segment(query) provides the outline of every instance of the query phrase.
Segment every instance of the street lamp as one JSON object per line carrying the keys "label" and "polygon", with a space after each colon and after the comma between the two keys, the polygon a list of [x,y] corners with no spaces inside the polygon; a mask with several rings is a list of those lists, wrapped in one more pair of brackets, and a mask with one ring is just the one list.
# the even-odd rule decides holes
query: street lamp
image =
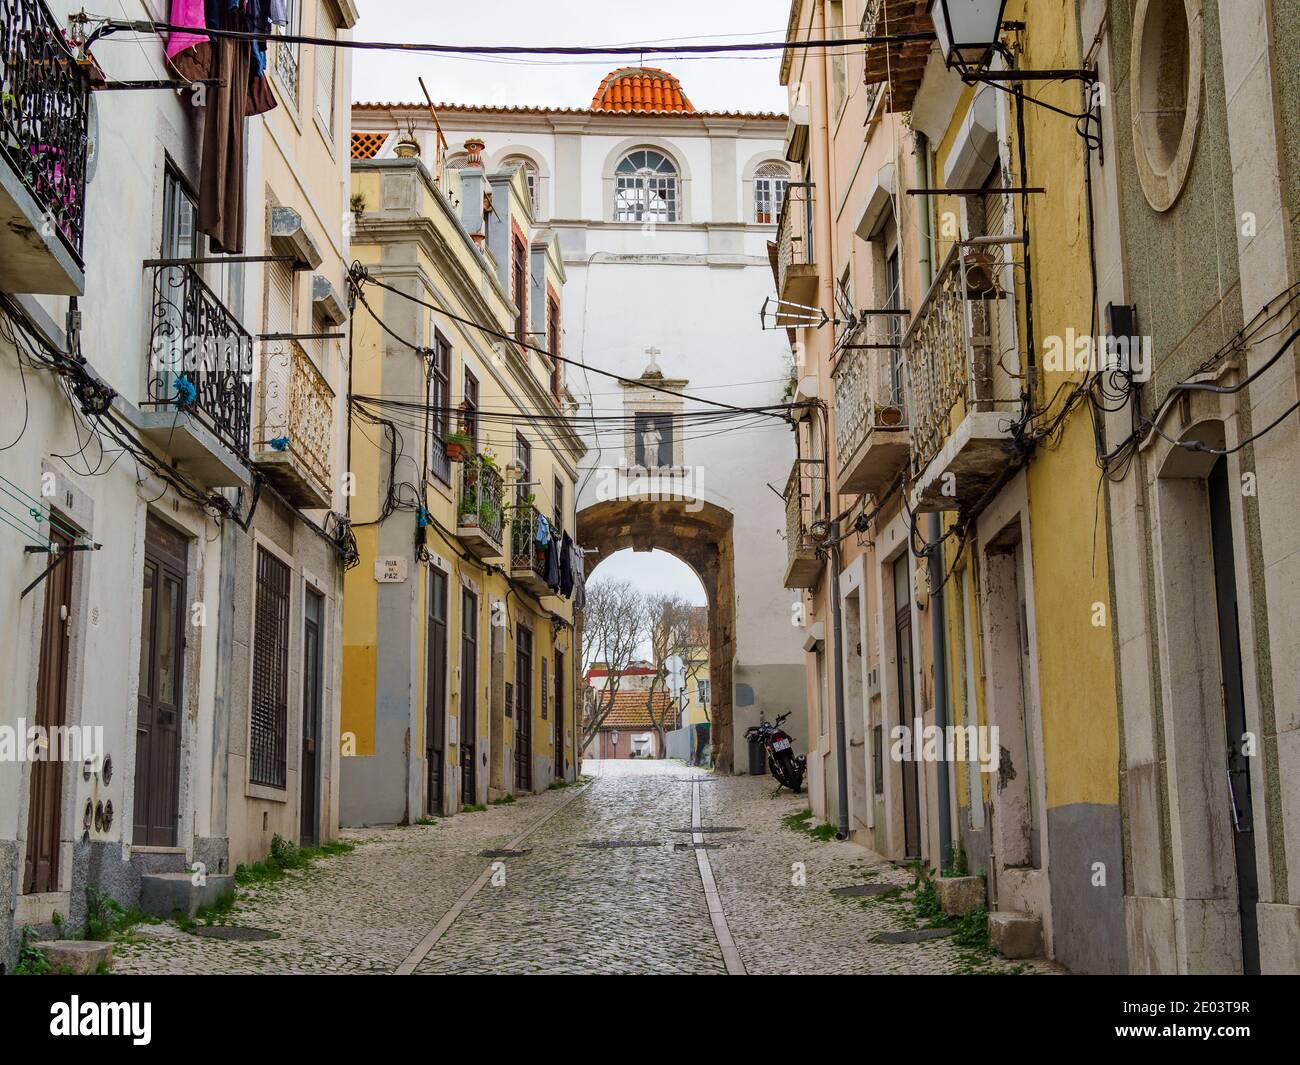
{"label": "street lamp", "polygon": [[933,22],[940,50],[948,67],[984,66],[989,62],[997,42],[1006,0],[929,0],[928,12]]}

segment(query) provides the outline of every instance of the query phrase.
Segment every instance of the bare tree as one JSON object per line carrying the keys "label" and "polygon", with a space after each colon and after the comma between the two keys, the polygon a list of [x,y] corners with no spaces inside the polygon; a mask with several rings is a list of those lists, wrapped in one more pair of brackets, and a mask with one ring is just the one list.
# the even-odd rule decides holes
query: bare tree
{"label": "bare tree", "polygon": [[655,594],[646,598],[646,612],[653,662],[656,668],[647,697],[647,713],[659,737],[658,751],[661,758],[667,754],[667,720],[672,701],[666,702],[657,714],[655,708],[655,694],[667,685],[667,662],[675,656],[689,667],[692,622],[694,607],[686,598],[678,594]]}
{"label": "bare tree", "polygon": [[628,581],[597,580],[588,586],[583,621],[584,627],[583,640],[584,676],[598,663],[606,669],[606,685],[587,701],[588,711],[583,720],[583,748],[595,736],[612,710],[623,674],[635,657],[646,630],[646,604],[642,593]]}

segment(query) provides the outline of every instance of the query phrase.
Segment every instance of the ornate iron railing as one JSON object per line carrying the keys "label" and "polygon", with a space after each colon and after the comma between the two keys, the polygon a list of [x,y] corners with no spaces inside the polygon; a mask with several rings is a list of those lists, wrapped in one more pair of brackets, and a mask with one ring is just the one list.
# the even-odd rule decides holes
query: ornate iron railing
{"label": "ornate iron railing", "polygon": [[498,468],[487,463],[481,456],[471,456],[462,464],[460,494],[458,504],[458,526],[477,529],[499,547],[502,541],[503,515],[503,480]]}
{"label": "ornate iron railing", "polygon": [[429,456],[429,472],[449,488],[452,484],[451,475],[451,460],[448,454],[442,428],[435,424],[428,433]]}
{"label": "ornate iron railing", "polygon": [[154,266],[152,321],[146,406],[170,408],[196,417],[242,460],[248,462],[252,400],[253,339],[200,276],[192,264]]}
{"label": "ornate iron railing", "polygon": [[0,151],[46,214],[52,232],[57,232],[80,265],[84,226],[87,125],[89,91],[87,79],[65,41],[63,31],[43,0],[0,0]]}
{"label": "ornate iron railing", "polygon": [[841,468],[850,460],[867,436],[876,429],[891,431],[904,430],[908,427],[906,401],[906,369],[900,344],[901,316],[870,317],[867,326],[855,329],[832,372],[834,386],[837,458]]}
{"label": "ornate iron railing", "polygon": [[812,517],[812,478],[810,474],[815,467],[803,460],[796,460],[792,466],[784,494],[786,509],[786,535],[788,560],[792,562],[799,556],[805,556],[815,553],[815,545],[810,532]]}
{"label": "ornate iron railing", "polygon": [[260,382],[258,400],[258,421],[254,441],[256,448],[287,452],[313,477],[327,496],[332,482],[331,448],[333,439],[335,393],[297,340],[285,340],[264,349],[260,358]]}
{"label": "ornate iron railing", "polygon": [[814,185],[806,182],[791,182],[787,186],[778,225],[777,241],[778,249],[778,293],[784,292],[787,272],[791,266],[815,264],[816,260],[813,240],[814,198]]}
{"label": "ornate iron railing", "polygon": [[516,570],[531,569],[539,576],[544,578],[546,570],[546,549],[537,543],[537,532],[539,513],[533,504],[520,504],[514,508],[511,521],[512,525],[511,548],[511,569]]}
{"label": "ornate iron railing", "polygon": [[284,41],[277,41],[275,45],[274,65],[277,77],[296,107],[299,97],[299,63],[294,44]]}
{"label": "ornate iron railing", "polygon": [[961,247],[955,245],[948,255],[904,339],[911,398],[911,422],[914,468],[919,473],[939,451],[950,432],[950,416],[960,401],[971,411],[992,400],[989,354],[986,340],[974,341],[967,293],[966,270]]}

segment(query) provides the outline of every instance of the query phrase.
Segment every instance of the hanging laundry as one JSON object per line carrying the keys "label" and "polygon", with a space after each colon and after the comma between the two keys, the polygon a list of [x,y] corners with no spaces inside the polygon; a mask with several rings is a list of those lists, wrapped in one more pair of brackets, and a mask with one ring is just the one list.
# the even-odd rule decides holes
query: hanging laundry
{"label": "hanging laundry", "polygon": [[269,7],[269,17],[272,23],[281,26],[287,27],[289,22],[288,13],[288,5],[287,0],[270,0]]}
{"label": "hanging laundry", "polygon": [[563,536],[560,551],[560,579],[559,586],[561,594],[567,598],[572,596],[574,585],[574,574],[573,561],[574,545],[570,535],[566,532]]}
{"label": "hanging laundry", "polygon": [[585,565],[584,551],[575,544],[573,564],[574,574],[574,594],[573,601],[575,609],[580,610],[585,609],[586,602],[585,579],[584,569]]}
{"label": "hanging laundry", "polygon": [[[206,33],[177,30],[169,34],[165,49],[166,60],[178,76],[186,81],[195,81],[207,77],[211,66],[211,43]],[[192,28],[196,31],[207,28],[206,7],[205,0],[173,0],[170,15],[171,25]]]}
{"label": "hanging laundry", "polygon": [[551,535],[549,523],[544,515],[539,513],[536,515],[535,534],[536,543],[540,546],[546,547],[551,539]]}
{"label": "hanging laundry", "polygon": [[561,543],[558,537],[552,536],[549,540],[546,553],[545,581],[552,592],[558,592],[561,587]]}

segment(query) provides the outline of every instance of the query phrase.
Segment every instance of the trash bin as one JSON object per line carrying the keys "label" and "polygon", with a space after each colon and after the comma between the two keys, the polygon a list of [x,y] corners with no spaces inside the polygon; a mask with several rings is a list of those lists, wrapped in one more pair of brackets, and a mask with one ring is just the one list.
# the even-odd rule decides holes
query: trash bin
{"label": "trash bin", "polygon": [[764,775],[766,771],[766,762],[761,741],[757,737],[748,739],[749,775]]}

